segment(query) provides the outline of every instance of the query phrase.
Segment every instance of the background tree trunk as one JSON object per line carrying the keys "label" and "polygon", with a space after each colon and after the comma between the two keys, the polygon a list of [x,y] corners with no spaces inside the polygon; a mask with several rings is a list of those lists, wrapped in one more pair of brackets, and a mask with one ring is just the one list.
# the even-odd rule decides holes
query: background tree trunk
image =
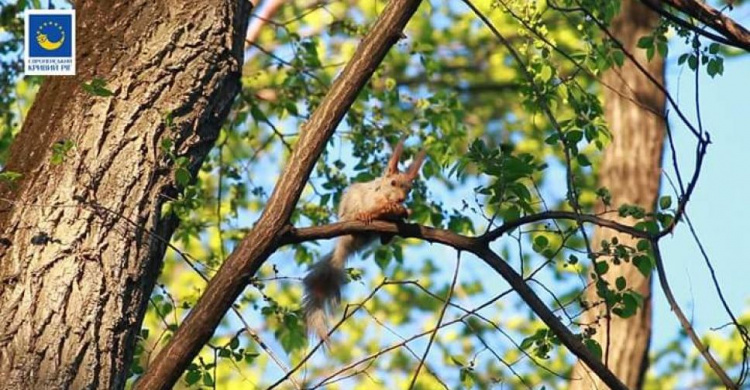
{"label": "background tree trunk", "polygon": [[[251,5],[248,1],[208,0],[132,1],[103,2],[94,0],[77,2],[78,36],[78,76],[47,78],[11,150],[7,170],[25,175],[15,187],[3,184],[0,190],[0,366],[1,388],[15,389],[84,388],[124,388],[137,334],[169,240],[177,220],[160,216],[161,205],[178,193],[174,177],[175,161],[161,151],[162,140],[172,139],[174,155],[188,157],[190,172],[195,173],[217,137],[219,128],[240,88],[239,81],[246,25]],[[91,96],[80,85],[96,77],[104,78],[113,97]],[[75,145],[61,165],[49,163],[54,144],[68,139]]]}
{"label": "background tree trunk", "polygon": [[[636,67],[631,61],[627,60],[621,69],[614,68],[604,74],[604,81],[620,93],[604,89],[605,113],[614,140],[605,150],[599,174],[599,186],[608,188],[612,196],[612,205],[616,207],[622,204],[637,204],[649,211],[654,209],[659,189],[665,124],[662,117],[655,115],[664,111],[665,97]],[[605,350],[609,345],[608,366],[629,388],[640,388],[648,363],[648,352],[651,334],[651,280],[645,278],[630,262],[610,268],[605,278],[613,286],[618,275],[627,278],[627,287],[644,295],[644,308],[631,318],[625,319],[612,315],[609,332],[610,340],[607,344],[607,329],[606,310],[602,304],[584,313],[582,320],[583,324],[596,323],[596,339]],[[663,85],[664,62],[658,53],[648,62],[644,50],[637,47],[638,38],[652,33],[658,22],[658,15],[636,1],[626,0],[622,2],[622,11],[613,22],[610,30],[630,53]],[[571,389],[607,388],[579,362],[574,369],[574,379],[571,383]],[[616,233],[612,230],[597,227],[592,241],[596,251],[603,240],[611,241],[616,235],[620,243],[635,247],[636,241],[629,236]],[[587,290],[586,298],[588,302],[600,301],[593,286]],[[629,99],[653,110],[649,112]],[[622,223],[633,224],[632,218],[628,221],[619,219]]]}

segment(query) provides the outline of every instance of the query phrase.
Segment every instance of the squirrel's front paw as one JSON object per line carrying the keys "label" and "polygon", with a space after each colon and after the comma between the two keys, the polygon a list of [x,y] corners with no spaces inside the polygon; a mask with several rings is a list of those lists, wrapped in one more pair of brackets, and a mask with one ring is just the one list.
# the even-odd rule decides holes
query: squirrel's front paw
{"label": "squirrel's front paw", "polygon": [[355,216],[356,219],[368,225],[372,222],[373,218],[373,214],[366,212],[358,212]]}
{"label": "squirrel's front paw", "polygon": [[401,204],[397,203],[393,203],[389,205],[389,207],[388,214],[393,215],[391,216],[403,218],[408,217],[411,213],[411,211]]}

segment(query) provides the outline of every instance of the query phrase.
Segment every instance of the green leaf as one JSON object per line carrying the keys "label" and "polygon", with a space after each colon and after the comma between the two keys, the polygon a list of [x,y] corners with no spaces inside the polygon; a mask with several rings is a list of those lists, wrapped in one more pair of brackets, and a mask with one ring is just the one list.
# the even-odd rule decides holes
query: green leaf
{"label": "green leaf", "polygon": [[534,244],[542,249],[547,247],[549,243],[549,241],[546,236],[542,235],[539,235],[534,238]]}
{"label": "green leaf", "polygon": [[385,270],[391,260],[391,257],[388,250],[384,247],[379,247],[374,252],[374,259],[376,263],[381,270]]}
{"label": "green leaf", "polygon": [[250,111],[251,115],[255,120],[257,122],[264,122],[268,121],[268,120],[265,114],[257,105],[251,103],[250,107]]}
{"label": "green leaf", "polygon": [[668,49],[668,45],[664,42],[661,41],[656,44],[657,51],[662,58],[666,58],[667,57]]}
{"label": "green leaf", "polygon": [[177,184],[183,187],[185,187],[189,184],[191,179],[191,175],[189,171],[185,168],[183,167],[179,167],[175,172],[175,177]]}
{"label": "green leaf", "polygon": [[653,264],[651,258],[648,256],[642,255],[638,255],[633,258],[633,263],[641,273],[644,277],[648,277],[651,275],[653,268]]}
{"label": "green leaf", "polygon": [[259,355],[259,353],[253,352],[247,353],[246,351],[244,358],[245,362],[248,363],[253,363],[253,362]]}
{"label": "green leaf", "polygon": [[674,218],[671,214],[667,213],[658,213],[657,215],[657,219],[662,228],[666,228],[672,225]]}
{"label": "green leaf", "polygon": [[181,167],[186,167],[188,166],[190,161],[188,157],[182,156],[183,157],[178,157],[175,161],[176,166]]}
{"label": "green leaf", "polygon": [[629,294],[623,294],[622,299],[621,305],[617,308],[618,310],[613,309],[613,312],[622,318],[627,318],[631,317],[636,314],[639,304],[635,297]]}
{"label": "green leaf", "polygon": [[621,276],[617,278],[615,284],[617,289],[620,291],[624,290],[626,287],[626,283],[627,285],[626,279],[622,276]]}
{"label": "green leaf", "polygon": [[192,385],[196,383],[200,380],[201,376],[201,372],[196,370],[191,370],[189,371],[188,371],[185,377],[185,380],[188,385]]}
{"label": "green leaf", "polygon": [[296,103],[292,100],[288,100],[283,103],[286,110],[291,114],[295,116],[298,116],[299,114]]}
{"label": "green leaf", "polygon": [[579,165],[584,166],[590,166],[591,164],[590,159],[589,161],[588,157],[584,154],[581,153],[576,156],[577,162],[578,160]]}
{"label": "green leaf", "polygon": [[601,361],[602,357],[602,349],[600,345],[596,340],[588,338],[584,340],[584,344],[589,351],[593,355],[599,360]]}
{"label": "green leaf", "polygon": [[637,307],[642,308],[644,303],[644,299],[642,295],[635,291],[631,290],[626,292],[623,294],[629,297],[629,299],[633,299],[637,304]]}
{"label": "green leaf", "polygon": [[527,337],[521,342],[520,347],[521,349],[525,350],[533,346],[535,342],[541,341],[545,339],[548,331],[547,329],[539,329],[532,335]]}
{"label": "green leaf", "polygon": [[576,143],[582,140],[584,135],[582,131],[578,130],[571,130],[565,134],[566,140],[570,143]]}
{"label": "green leaf", "polygon": [[602,202],[607,206],[611,205],[611,203],[612,197],[610,192],[607,188],[603,187],[602,187],[598,189],[596,193],[599,198],[601,198]]}
{"label": "green leaf", "polygon": [[637,47],[645,49],[649,48],[653,46],[653,37],[651,36],[644,36],[639,39],[637,43]]}
{"label": "green leaf", "polygon": [[689,56],[689,53],[685,53],[685,54],[680,55],[678,59],[678,65],[682,65],[685,61],[686,62]]}
{"label": "green leaf", "polygon": [[723,59],[721,58],[716,58],[709,60],[707,66],[707,72],[711,77],[715,77],[717,75],[723,74]]}
{"label": "green leaf", "polygon": [[460,374],[459,378],[464,388],[469,389],[473,388],[475,380],[474,379],[475,375],[471,369],[469,368],[461,368],[460,370]]}
{"label": "green leaf", "polygon": [[106,81],[103,79],[95,77],[90,83],[82,83],[82,88],[88,93],[95,96],[106,97],[114,95],[112,91],[106,88]]}
{"label": "green leaf", "polygon": [[531,200],[531,194],[526,186],[518,182],[508,185],[508,190],[515,195],[519,199],[527,202]]}
{"label": "green leaf", "polygon": [[544,65],[539,73],[539,76],[542,82],[546,82],[550,80],[552,76],[552,68],[546,65]]}
{"label": "green leaf", "polygon": [[71,140],[68,139],[55,142],[52,147],[52,155],[50,161],[51,165],[58,165],[64,162],[68,157],[68,152],[74,147],[74,143]]}
{"label": "green leaf", "polygon": [[206,372],[203,373],[203,384],[206,386],[212,387],[214,384],[214,382],[212,377],[210,373],[206,371]]}
{"label": "green leaf", "polygon": [[173,113],[174,112],[170,111],[164,114],[164,123],[166,128],[168,128],[168,129],[173,127]]}
{"label": "green leaf", "polygon": [[645,252],[649,250],[650,248],[650,244],[648,240],[642,239],[638,241],[637,246],[637,250],[640,252]]}
{"label": "green leaf", "polygon": [[710,75],[708,76],[714,77],[717,73],[716,63],[713,59],[709,61],[707,67],[707,73]]}
{"label": "green leaf", "polygon": [[661,209],[668,209],[671,207],[672,203],[672,201],[671,196],[662,196],[659,200],[659,204]]}
{"label": "green leaf", "polygon": [[171,154],[174,143],[173,140],[168,138],[163,138],[160,145],[160,150],[166,155]]}
{"label": "green leaf", "polygon": [[23,174],[16,172],[10,171],[7,171],[0,173],[0,182],[13,183],[23,177]]}
{"label": "green leaf", "polygon": [[170,303],[172,302],[164,302],[161,307],[161,313],[164,317],[165,316],[173,311],[173,305]]}
{"label": "green leaf", "polygon": [[144,370],[140,365],[136,364],[134,364],[131,368],[131,370],[132,374],[139,375],[143,374]]}
{"label": "green leaf", "polygon": [[654,234],[658,233],[659,229],[657,222],[653,220],[648,220],[646,221],[641,221],[634,225],[634,228],[637,229],[653,234]]}
{"label": "green leaf", "polygon": [[510,206],[510,207],[503,211],[502,215],[505,222],[517,220],[520,216],[521,214],[521,210],[515,205]]}
{"label": "green leaf", "polygon": [[605,261],[597,261],[599,262],[595,262],[595,271],[597,275],[603,275],[607,273],[609,269],[609,264]]}
{"label": "green leaf", "polygon": [[688,64],[690,69],[694,70],[697,69],[698,64],[698,60],[696,56],[691,54],[688,59]]}
{"label": "green leaf", "polygon": [[526,350],[532,346],[536,340],[536,337],[534,336],[531,336],[527,337],[521,342],[520,347],[522,350]]}
{"label": "green leaf", "polygon": [[396,87],[397,83],[395,79],[391,78],[387,78],[385,81],[385,86],[388,91],[392,90]]}
{"label": "green leaf", "polygon": [[612,53],[613,60],[618,67],[622,67],[624,65],[625,57],[623,51],[619,50],[614,50]]}

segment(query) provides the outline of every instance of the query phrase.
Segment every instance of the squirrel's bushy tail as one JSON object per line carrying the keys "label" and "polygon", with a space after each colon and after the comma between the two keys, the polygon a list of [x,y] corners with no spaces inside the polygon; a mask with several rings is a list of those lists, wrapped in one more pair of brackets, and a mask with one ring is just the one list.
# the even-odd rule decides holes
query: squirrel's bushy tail
{"label": "squirrel's bushy tail", "polygon": [[303,280],[305,291],[303,302],[303,310],[308,331],[314,334],[327,344],[328,324],[327,317],[339,303],[341,298],[341,289],[347,280],[345,270],[346,261],[351,255],[367,243],[366,237],[352,236],[340,236],[333,251],[312,266],[310,270]]}

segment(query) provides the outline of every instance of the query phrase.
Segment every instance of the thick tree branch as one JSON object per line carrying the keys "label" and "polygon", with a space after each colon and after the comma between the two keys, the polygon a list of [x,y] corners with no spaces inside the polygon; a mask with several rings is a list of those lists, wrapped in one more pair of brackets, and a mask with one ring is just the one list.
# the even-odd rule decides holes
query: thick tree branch
{"label": "thick tree branch", "polygon": [[283,246],[321,239],[329,239],[348,234],[374,232],[395,234],[405,238],[418,238],[433,243],[438,243],[473,252],[483,246],[483,242],[479,238],[460,235],[448,230],[434,228],[416,224],[391,222],[376,220],[368,224],[357,221],[340,222],[327,225],[302,228],[287,226],[282,230],[277,246]]}
{"label": "thick tree branch", "polygon": [[[473,253],[500,274],[570,351],[574,354],[596,373],[598,377],[612,389],[628,389],[625,385],[597,358],[584,346],[579,337],[572,333],[525,282],[521,276],[489,247],[489,242],[480,237],[476,238],[463,236],[447,230],[432,228],[413,224],[397,223],[381,221],[373,221],[369,226],[361,222],[344,222],[323,226],[298,229],[288,226],[278,241],[280,245],[296,243],[323,238],[330,238],[345,234],[364,232],[395,233],[404,237],[419,238],[432,242],[440,243],[461,250]],[[572,213],[571,218],[575,220],[576,214]]]}
{"label": "thick tree branch", "polygon": [[658,14],[678,25],[716,42],[746,50],[750,50],[750,46],[728,39],[723,36],[706,30],[688,22],[664,9],[664,8],[656,4],[652,1],[646,1],[642,0],[645,5]]}
{"label": "thick tree branch", "polygon": [[252,277],[277,246],[276,242],[282,229],[286,226],[312,170],[331,136],[345,114],[388,51],[399,39],[405,26],[420,4],[420,0],[391,0],[359,46],[348,64],[300,132],[300,137],[288,162],[259,220],[229,257],[211,281],[206,290],[167,346],[163,348],[136,385],[137,389],[164,389],[172,387],[184,370],[210,338],[224,315],[244,289],[248,278]]}
{"label": "thick tree branch", "polygon": [[403,237],[412,238],[419,238],[431,242],[453,246],[457,245],[464,249],[477,248],[487,244],[523,225],[548,220],[560,219],[571,220],[581,220],[640,238],[653,239],[648,233],[620,223],[590,214],[578,214],[566,211],[548,211],[522,217],[516,220],[504,224],[478,237],[470,237],[456,234],[450,231],[414,224],[373,221],[371,226],[355,221],[343,222],[320,226],[298,229],[287,225],[282,232],[282,236],[279,242],[280,246],[299,243],[313,240],[334,238],[342,234],[372,232],[374,226],[377,232],[397,234]]}
{"label": "thick tree branch", "polygon": [[642,0],[642,2],[651,8],[660,7],[659,3],[668,5],[698,20],[722,35],[734,46],[750,52],[750,33],[747,29],[711,6],[705,3],[694,0],[664,0],[659,2],[655,0]]}

